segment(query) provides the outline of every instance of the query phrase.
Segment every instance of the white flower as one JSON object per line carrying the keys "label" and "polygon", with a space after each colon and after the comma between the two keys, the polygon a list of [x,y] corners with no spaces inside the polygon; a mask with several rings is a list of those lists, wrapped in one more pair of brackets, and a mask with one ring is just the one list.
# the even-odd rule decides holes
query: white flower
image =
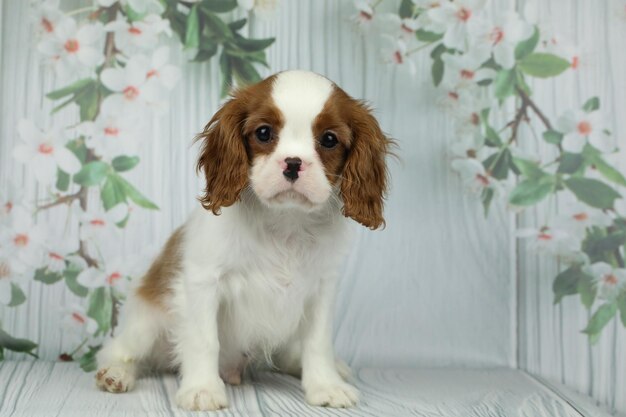
{"label": "white flower", "polygon": [[255,15],[262,18],[266,18],[270,16],[277,8],[278,0],[238,0],[238,6],[249,12],[251,11],[255,13]]}
{"label": "white flower", "polygon": [[38,46],[39,51],[47,57],[59,76],[65,77],[76,72],[86,72],[82,70],[90,71],[102,63],[104,59],[104,55],[102,51],[101,41],[104,33],[102,24],[98,23],[93,23],[82,26],[79,30],[75,21],[70,18],[66,18],[58,23],[54,32],[54,36],[44,39]]}
{"label": "white flower", "polygon": [[85,143],[88,148],[93,149],[96,154],[109,161],[120,155],[135,155],[137,152],[137,118],[124,112],[119,108],[112,108],[109,101],[106,106],[102,105],[102,110],[94,122],[89,121],[81,123],[76,129],[79,134],[85,136]]}
{"label": "white flower", "polygon": [[93,267],[90,267],[84,270],[78,275],[77,280],[78,283],[88,288],[110,287],[115,288],[121,292],[125,292],[128,281],[128,274],[124,264],[118,259],[106,262],[104,270]]}
{"label": "white flower", "polygon": [[460,135],[473,134],[479,134],[481,131],[481,112],[485,109],[490,108],[492,99],[488,96],[482,95],[476,90],[474,94],[461,90],[456,91],[449,90],[445,99],[445,104],[450,114],[454,117],[455,121],[456,132]]}
{"label": "white flower", "polygon": [[481,48],[493,53],[494,61],[506,69],[511,69],[515,64],[515,49],[518,43],[530,37],[533,33],[532,28],[529,24],[522,20],[516,12],[510,11],[503,14],[492,23],[487,25],[482,22],[473,21],[469,26],[470,32],[475,43],[471,48]]}
{"label": "white flower", "polygon": [[366,32],[372,27],[374,19],[374,10],[370,2],[365,0],[355,0],[354,5],[357,10],[357,14],[352,17],[352,20],[361,31]]}
{"label": "white flower", "polygon": [[436,24],[440,25],[445,30],[443,41],[446,47],[463,51],[467,50],[469,37],[468,25],[476,20],[481,20],[483,16],[483,10],[486,0],[456,0],[443,2],[440,7],[432,8],[428,10],[428,17]]}
{"label": "white flower", "polygon": [[22,199],[23,195],[23,190],[14,183],[10,182],[8,187],[4,190],[0,190],[0,223],[1,223],[10,219],[10,216],[15,207],[19,205]]}
{"label": "white flower", "polygon": [[9,257],[7,253],[0,257],[0,304],[5,305],[9,305],[12,300],[12,285],[23,279],[26,274],[26,268],[21,263],[17,262]]}
{"label": "white flower", "polygon": [[154,82],[147,82],[149,73],[148,59],[144,56],[140,55],[136,55],[129,59],[124,68],[108,68],[102,71],[101,76],[102,83],[115,94],[108,95],[102,104],[108,108],[115,108],[126,114],[134,114],[141,113],[148,106],[158,110],[166,105],[163,96],[164,92],[160,85]]}
{"label": "white flower", "polygon": [[588,269],[594,279],[594,283],[598,290],[598,297],[602,299],[611,300],[615,299],[620,293],[626,283],[626,269],[618,268],[614,268],[609,264],[602,262],[592,264]]}
{"label": "white flower", "polygon": [[462,178],[464,186],[470,190],[471,192],[480,194],[484,190],[490,188],[498,191],[500,187],[499,183],[487,173],[482,163],[474,158],[460,158],[452,161],[452,168],[459,173]]}
{"label": "white flower", "polygon": [[97,242],[101,242],[109,240],[115,237],[116,231],[116,224],[124,220],[128,214],[128,205],[121,203],[105,212],[100,206],[91,211],[85,212],[81,209],[79,210],[80,232],[80,236],[81,240],[93,240]]}
{"label": "white flower", "polygon": [[478,50],[474,50],[467,53],[460,55],[445,54],[442,58],[446,65],[446,70],[444,74],[445,84],[455,86],[461,88],[472,86],[481,81],[492,79],[496,76],[496,71],[490,68],[480,68],[489,56],[482,51]]}
{"label": "white flower", "polygon": [[48,249],[46,250],[44,263],[47,269],[52,272],[60,273],[66,269],[66,260],[75,263],[77,259],[83,259],[78,256],[71,255],[79,250],[79,243],[77,239],[61,239],[49,240],[54,242],[54,245],[47,244]]}
{"label": "white flower", "polygon": [[64,313],[63,323],[69,330],[77,332],[81,334],[86,333],[92,335],[98,330],[97,322],[86,314],[84,307],[75,304],[65,309]]}
{"label": "white flower", "polygon": [[432,9],[439,8],[446,0],[413,0],[414,5],[416,6],[419,11],[419,14],[416,20],[417,20],[418,27],[429,32],[438,33],[443,33],[446,29],[446,25],[439,23],[434,22],[429,16],[428,11]]}
{"label": "white flower", "polygon": [[171,30],[169,25],[169,21],[162,19],[159,15],[151,14],[145,17],[141,20],[129,23],[124,16],[119,15],[116,21],[108,23],[105,27],[106,32],[114,32],[115,36],[115,46],[125,54],[129,56],[138,51],[155,48],[158,43],[160,34],[164,32],[167,36],[171,36]]}
{"label": "white flower", "polygon": [[406,44],[404,40],[400,38],[395,38],[388,35],[382,35],[385,45],[382,51],[384,61],[398,67],[406,69],[413,76],[416,72],[415,62],[408,56]]}
{"label": "white flower", "polygon": [[475,158],[482,159],[481,155],[484,145],[484,138],[482,134],[465,134],[455,141],[453,143],[450,147],[453,156],[457,158]]}
{"label": "white flower", "polygon": [[29,267],[37,267],[41,262],[43,254],[43,247],[46,234],[43,227],[39,224],[35,224],[30,213],[21,207],[12,210],[10,218],[9,225],[0,228],[0,246],[5,256],[9,256],[12,261],[20,262],[22,264]]}
{"label": "white flower", "polygon": [[180,69],[174,65],[168,64],[170,50],[166,45],[155,50],[148,65],[147,63],[148,69],[146,76],[148,82],[156,81],[161,85],[170,91],[174,87],[180,78],[181,74]]}
{"label": "white flower", "polygon": [[565,151],[575,153],[580,153],[583,149],[587,141],[599,150],[603,152],[612,152],[615,148],[615,143],[612,137],[603,132],[603,125],[601,115],[597,112],[587,113],[580,110],[568,110],[557,120],[556,127],[558,131],[564,134],[562,146]]}
{"label": "white flower", "polygon": [[576,237],[565,230],[547,226],[536,229],[522,229],[518,231],[517,236],[521,238],[530,238],[529,247],[534,250],[552,255],[566,262],[580,262],[584,256],[580,251],[581,241]]}
{"label": "white flower", "polygon": [[570,62],[570,67],[572,70],[576,70],[580,68],[583,60],[579,49],[563,36],[557,33],[552,33],[548,30],[546,32],[548,37],[543,39],[543,43],[547,52],[554,54],[563,58]]}
{"label": "white flower", "polygon": [[592,226],[607,227],[613,223],[611,216],[601,210],[580,204],[575,204],[564,213],[558,216],[555,220],[555,225],[566,230],[571,231],[570,233],[581,239],[585,237],[586,230]]}
{"label": "white flower", "polygon": [[382,13],[377,15],[378,24],[385,33],[394,37],[399,37],[404,39],[408,43],[416,39],[415,34],[420,27],[420,25],[417,19],[407,18],[401,18],[397,13]]}
{"label": "white flower", "polygon": [[71,175],[77,173],[81,168],[81,164],[77,157],[68,149],[64,145],[65,141],[58,129],[54,129],[47,132],[43,132],[36,127],[32,121],[22,120],[18,126],[18,132],[22,141],[16,145],[13,151],[13,157],[20,162],[27,164],[28,168],[34,173],[38,181],[44,184],[51,184],[56,180],[57,168]]}
{"label": "white flower", "polygon": [[33,8],[33,19],[36,25],[38,34],[43,37],[53,36],[57,25],[65,16],[59,8],[59,0],[47,0]]}

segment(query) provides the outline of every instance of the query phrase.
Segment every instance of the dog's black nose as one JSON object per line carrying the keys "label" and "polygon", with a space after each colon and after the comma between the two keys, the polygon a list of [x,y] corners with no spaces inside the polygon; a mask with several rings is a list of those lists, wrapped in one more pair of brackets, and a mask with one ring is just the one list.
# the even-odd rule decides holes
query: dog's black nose
{"label": "dog's black nose", "polygon": [[284,176],[290,181],[293,182],[298,179],[300,169],[302,164],[302,160],[297,157],[289,157],[284,160],[286,168],[283,172]]}

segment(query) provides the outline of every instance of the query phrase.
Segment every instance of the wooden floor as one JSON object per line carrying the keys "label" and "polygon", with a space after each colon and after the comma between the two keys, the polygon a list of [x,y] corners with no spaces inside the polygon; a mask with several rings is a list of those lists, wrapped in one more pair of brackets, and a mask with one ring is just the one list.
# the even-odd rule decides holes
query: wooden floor
{"label": "wooden floor", "polygon": [[153,376],[141,379],[134,391],[124,394],[110,394],[98,391],[93,382],[93,373],[87,374],[71,363],[33,362],[0,362],[0,417],[28,417],[45,416],[82,417],[117,416],[186,416],[201,415],[224,416],[352,416],[391,417],[403,416],[480,417],[604,417],[609,415],[596,408],[587,400],[535,379],[521,372],[503,368],[486,370],[452,369],[363,369],[355,373],[354,382],[361,391],[361,399],[357,408],[346,410],[315,408],[305,404],[298,380],[292,377],[271,373],[261,373],[250,376],[241,386],[228,388],[231,405],[229,409],[213,413],[186,413],[177,408],[172,400],[179,383],[173,375]]}

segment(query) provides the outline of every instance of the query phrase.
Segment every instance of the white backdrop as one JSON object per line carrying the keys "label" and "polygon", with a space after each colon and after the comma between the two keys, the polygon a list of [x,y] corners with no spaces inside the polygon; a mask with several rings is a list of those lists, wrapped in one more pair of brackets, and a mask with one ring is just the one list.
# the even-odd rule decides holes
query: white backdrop
{"label": "white backdrop", "polygon": [[[480,203],[463,191],[459,179],[449,168],[448,142],[454,134],[449,118],[435,106],[437,94],[430,80],[430,63],[425,53],[417,62],[417,77],[389,69],[353,28],[348,18],[355,12],[351,0],[282,0],[275,14],[268,21],[253,20],[249,27],[250,35],[261,38],[275,36],[277,42],[267,51],[271,72],[296,68],[313,70],[329,77],[354,96],[371,101],[384,130],[398,141],[400,162],[391,161],[392,188],[386,211],[387,229],[375,233],[358,227],[357,238],[346,264],[337,305],[335,339],[339,354],[354,366],[516,366],[561,380],[616,407],[626,410],[626,337],[624,329],[612,324],[596,348],[590,349],[581,333],[587,314],[577,301],[568,299],[562,307],[552,307],[551,283],[556,266],[527,253],[514,237],[515,224],[531,221],[532,213],[516,217],[498,206],[485,220]],[[131,254],[154,243],[162,243],[195,205],[201,183],[194,171],[196,152],[190,141],[219,106],[219,75],[216,64],[187,64],[179,53],[184,77],[172,94],[170,114],[153,122],[140,151],[141,163],[128,178],[162,209],[158,212],[142,211],[132,217],[120,246]],[[616,3],[561,0],[542,3],[542,16],[593,52],[577,82],[565,76],[555,85],[545,81],[545,88],[534,88],[543,107],[550,111],[568,108],[586,97],[599,94],[614,111],[614,133],[623,143],[626,83],[626,60],[623,53],[626,19],[620,20],[613,11]],[[16,125],[19,118],[30,117],[45,125],[52,105],[42,95],[58,86],[41,64],[34,49],[35,41],[27,23],[28,1],[0,0],[0,190],[15,182],[33,199],[40,193],[35,182],[9,154],[17,140]],[[28,302],[14,309],[0,309],[3,325],[10,333],[40,341],[39,354],[53,360],[59,352],[74,347],[77,340],[62,331],[60,307],[80,301],[62,285],[50,286],[31,281],[26,287]],[[50,210],[45,215],[60,228],[64,221],[59,211]],[[495,9],[511,5],[511,1],[493,1]],[[60,115],[70,120],[74,112],[67,108]]]}

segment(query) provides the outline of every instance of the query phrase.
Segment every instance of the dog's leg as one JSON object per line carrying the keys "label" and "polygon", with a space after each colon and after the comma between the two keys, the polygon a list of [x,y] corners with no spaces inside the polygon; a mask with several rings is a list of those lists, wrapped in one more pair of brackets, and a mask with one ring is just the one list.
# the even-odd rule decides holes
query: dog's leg
{"label": "dog's leg", "polygon": [[175,330],[176,353],[181,365],[181,384],[176,396],[176,402],[183,409],[199,411],[217,410],[228,406],[225,386],[219,374],[219,355],[220,345],[218,335],[218,324],[217,315],[219,307],[218,279],[207,275],[206,270],[192,265],[185,265],[184,271],[185,277],[183,281],[183,298],[177,308],[181,311],[180,323]]}
{"label": "dog's leg", "polygon": [[146,302],[132,293],[124,306],[124,316],[125,322],[121,324],[118,335],[107,341],[97,355],[97,361],[99,368],[96,374],[96,383],[98,387],[106,391],[117,393],[129,391],[133,388],[137,375],[137,366],[140,361],[150,354],[153,344],[162,331],[165,320],[161,311]]}
{"label": "dog's leg", "polygon": [[306,401],[312,405],[336,407],[349,407],[355,405],[358,399],[358,390],[343,380],[336,366],[331,337],[332,327],[332,318],[335,284],[334,279],[323,279],[320,285],[320,290],[312,304],[310,314],[303,326],[302,353],[302,382]]}

